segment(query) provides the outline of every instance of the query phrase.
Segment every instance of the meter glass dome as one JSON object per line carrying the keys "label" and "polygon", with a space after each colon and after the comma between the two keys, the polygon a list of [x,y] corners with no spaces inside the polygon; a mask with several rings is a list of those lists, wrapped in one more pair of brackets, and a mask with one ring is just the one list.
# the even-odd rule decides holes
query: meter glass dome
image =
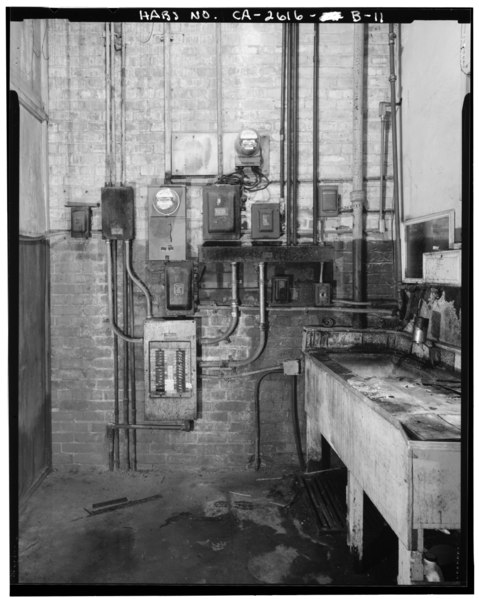
{"label": "meter glass dome", "polygon": [[153,206],[158,214],[165,216],[171,216],[175,214],[179,208],[180,204],[180,198],[178,194],[174,189],[168,188],[161,188],[155,195],[153,199]]}

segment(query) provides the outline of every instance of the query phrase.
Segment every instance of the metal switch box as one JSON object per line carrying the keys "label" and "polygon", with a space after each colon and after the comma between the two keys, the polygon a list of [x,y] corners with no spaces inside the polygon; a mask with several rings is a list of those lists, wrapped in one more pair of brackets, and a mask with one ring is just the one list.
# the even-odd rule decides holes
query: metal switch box
{"label": "metal switch box", "polygon": [[103,239],[118,240],[132,240],[134,237],[134,191],[132,187],[112,187],[101,188],[102,233]]}
{"label": "metal switch box", "polygon": [[148,187],[149,226],[148,233],[148,260],[186,260],[186,187],[177,185]]}
{"label": "metal switch box", "polygon": [[191,263],[185,262],[186,263],[172,265],[168,264],[166,267],[166,301],[168,310],[191,310],[193,302],[192,298],[193,292],[193,268]]}
{"label": "metal switch box", "polygon": [[260,202],[251,205],[251,237],[254,239],[275,238],[279,238],[281,233],[280,228],[280,207],[279,203],[258,203]]}
{"label": "metal switch box", "polygon": [[315,305],[320,306],[329,305],[331,302],[331,287],[329,283],[316,283],[315,286]]}
{"label": "metal switch box", "polygon": [[293,275],[285,275],[283,276],[276,276],[272,278],[272,302],[278,304],[283,304],[291,302],[291,292],[293,280]]}
{"label": "metal switch box", "polygon": [[339,215],[339,201],[338,186],[330,185],[321,185],[319,188],[319,217],[334,217]]}
{"label": "metal switch box", "polygon": [[203,236],[204,240],[232,240],[239,239],[240,235],[240,185],[211,185],[203,188]]}
{"label": "metal switch box", "polygon": [[157,421],[193,420],[197,415],[196,349],[196,324],[194,320],[175,320],[147,319],[144,325],[145,400],[145,419]]}

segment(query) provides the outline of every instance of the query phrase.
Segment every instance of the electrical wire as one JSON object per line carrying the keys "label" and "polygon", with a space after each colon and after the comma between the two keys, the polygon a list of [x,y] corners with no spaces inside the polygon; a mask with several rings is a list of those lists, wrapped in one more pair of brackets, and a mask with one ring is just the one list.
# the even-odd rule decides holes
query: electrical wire
{"label": "electrical wire", "polygon": [[237,167],[235,171],[231,173],[223,175],[216,180],[218,184],[241,185],[246,190],[250,192],[262,191],[268,187],[271,182],[267,176],[262,171],[260,167],[254,166],[250,168],[253,177],[249,176],[244,167]]}

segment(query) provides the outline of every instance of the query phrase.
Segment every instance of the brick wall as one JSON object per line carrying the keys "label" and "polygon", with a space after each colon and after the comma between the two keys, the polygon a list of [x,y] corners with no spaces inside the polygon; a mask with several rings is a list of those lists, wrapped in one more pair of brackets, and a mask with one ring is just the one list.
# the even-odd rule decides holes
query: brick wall
{"label": "brick wall", "polygon": [[[113,419],[112,337],[107,316],[105,243],[101,240],[99,210],[94,209],[93,237],[86,241],[72,240],[68,234],[70,214],[65,204],[70,201],[98,202],[106,180],[105,133],[104,29],[102,23],[73,23],[59,20],[49,21],[49,66],[50,100],[49,115],[50,219],[52,231],[52,367],[54,466],[72,468],[106,466],[105,424]],[[165,171],[163,25],[148,23],[124,23],[126,47],[126,175],[124,183],[135,188],[136,239],[134,245],[134,268],[155,294],[154,313],[158,314],[157,281],[145,262],[147,235],[147,187],[163,181]],[[187,467],[222,465],[248,467],[254,450],[254,377],[226,378],[203,377],[199,384],[199,417],[192,432],[138,432],[138,467],[155,468],[166,464]],[[279,161],[281,28],[279,24],[227,24],[222,25],[223,130],[231,134],[248,125],[270,133],[270,188],[250,199],[279,199]],[[352,139],[352,25],[321,25],[320,44],[320,179],[339,185],[342,209],[350,208]],[[210,24],[171,23],[171,123],[173,133],[216,132],[216,27]],[[387,26],[375,25],[367,27],[367,117],[365,143],[366,195],[369,209],[378,209],[379,141],[378,103],[388,99]],[[313,25],[300,25],[299,156],[299,221],[304,234],[312,229],[312,85]],[[263,459],[267,463],[296,462],[287,384],[279,374],[264,380],[261,406]],[[301,326],[318,323],[331,312],[275,312],[270,313],[267,349],[253,368],[262,368],[300,355]],[[377,232],[377,214],[367,217],[368,239],[367,298],[391,298],[391,242],[388,228],[385,236]],[[335,298],[351,298],[351,216],[349,212],[326,222],[327,240],[335,244],[338,258],[333,271]],[[203,348],[204,359],[224,358],[226,351],[236,360],[247,356],[259,336],[255,291],[246,294],[239,326],[231,342]],[[187,248],[189,257],[196,257],[201,239],[201,185],[187,186]],[[211,336],[226,328],[229,310],[205,303],[198,310],[204,335]],[[141,347],[136,348],[138,420],[143,419],[143,368]],[[143,296],[135,289],[136,334],[141,335],[145,309]],[[119,92],[119,55],[115,57],[115,86]],[[349,324],[351,315],[337,313],[338,323]],[[119,178],[119,121],[117,125],[117,170]],[[387,184],[387,207],[391,207],[391,187]],[[303,399],[300,383],[299,400],[301,412]]]}

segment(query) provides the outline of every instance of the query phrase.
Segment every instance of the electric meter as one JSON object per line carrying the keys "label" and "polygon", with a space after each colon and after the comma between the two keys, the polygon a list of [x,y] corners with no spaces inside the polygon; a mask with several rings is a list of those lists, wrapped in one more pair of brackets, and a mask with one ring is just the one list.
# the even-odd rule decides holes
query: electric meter
{"label": "electric meter", "polygon": [[157,191],[153,198],[153,207],[158,214],[162,216],[173,216],[179,209],[181,202],[180,196],[175,189],[168,187],[163,187]]}

